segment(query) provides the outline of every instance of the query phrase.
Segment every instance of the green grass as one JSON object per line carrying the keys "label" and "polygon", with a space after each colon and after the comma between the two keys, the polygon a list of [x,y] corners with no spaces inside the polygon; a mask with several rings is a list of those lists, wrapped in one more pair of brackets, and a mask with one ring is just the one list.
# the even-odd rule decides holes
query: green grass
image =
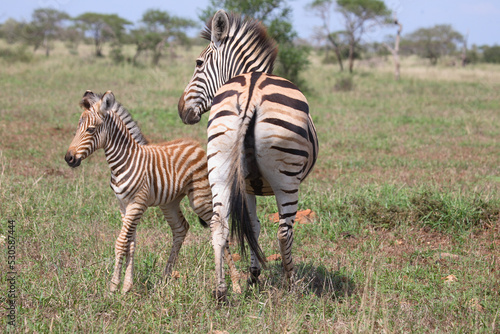
{"label": "green grass", "polygon": [[[49,59],[37,53],[30,62],[8,63],[0,58],[0,217],[0,236],[8,233],[7,219],[16,220],[17,326],[18,332],[266,332],[320,333],[395,332],[416,333],[499,332],[500,312],[499,216],[500,210],[500,112],[500,80],[492,74],[500,68],[482,65],[466,68],[427,68],[409,60],[403,62],[401,82],[393,81],[389,62],[376,68],[357,67],[351,90],[335,90],[335,83],[344,78],[334,65],[322,65],[316,57],[304,77],[308,86],[307,96],[320,140],[320,155],[314,171],[302,187],[299,208],[315,210],[315,222],[295,225],[294,257],[299,281],[295,290],[290,293],[283,282],[280,261],[270,262],[257,288],[245,287],[241,295],[229,293],[229,306],[216,305],[212,294],[215,284],[214,263],[209,231],[201,227],[193,213],[185,209],[191,228],[175,269],[181,277],[162,283],[161,278],[171,244],[171,232],[158,209],[148,209],[138,228],[134,287],[129,295],[107,293],[114,263],[114,242],[121,226],[118,204],[109,186],[109,171],[101,150],[73,170],[67,166],[63,158],[77,126],[80,110],[77,104],[87,88],[100,93],[111,89],[153,142],[189,136],[206,143],[206,116],[198,126],[184,126],[177,115],[177,101],[191,75],[199,48],[176,51],[178,58],[163,60],[159,67],[114,65],[107,59],[93,59],[90,48],[81,47],[79,55],[71,55],[63,48],[57,48]],[[266,217],[277,209],[273,198],[260,198],[258,208],[263,227],[260,240],[266,255],[278,253],[277,226]],[[4,241],[0,258],[0,328],[7,328],[7,253]],[[236,262],[242,272],[248,271],[248,259]],[[453,274],[458,280],[451,282],[442,279]]]}

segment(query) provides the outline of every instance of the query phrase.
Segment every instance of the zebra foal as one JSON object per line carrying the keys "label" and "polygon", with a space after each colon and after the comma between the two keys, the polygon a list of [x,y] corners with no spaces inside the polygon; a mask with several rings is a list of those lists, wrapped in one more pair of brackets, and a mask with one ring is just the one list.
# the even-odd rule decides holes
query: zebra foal
{"label": "zebra foal", "polygon": [[[223,245],[229,236],[228,217],[232,217],[231,232],[238,237],[243,253],[244,241],[248,242],[251,252],[251,281],[256,283],[265,259],[258,242],[260,224],[256,212],[256,195],[275,195],[279,213],[279,228],[277,233],[286,277],[289,283],[293,283],[294,268],[292,259],[293,225],[297,210],[299,186],[313,168],[318,155],[318,140],[306,98],[294,84],[287,80],[271,74],[278,49],[259,21],[245,18],[220,10],[211,19],[201,36],[211,41],[197,59],[194,75],[181,96],[178,106],[179,115],[185,124],[199,123],[202,114],[210,110],[207,132],[208,140],[207,148],[209,176],[214,206],[213,224],[215,231],[213,245]],[[222,298],[227,290],[224,283],[223,252],[220,246],[215,248],[218,285],[217,291]]]}
{"label": "zebra foal", "polygon": [[[68,165],[74,168],[80,165],[81,161],[98,149],[103,148],[111,171],[111,179],[110,184],[120,204],[120,209],[123,225],[115,244],[115,265],[110,287],[111,292],[116,290],[120,284],[123,259],[126,258],[126,269],[122,292],[126,293],[131,289],[133,282],[133,263],[136,244],[136,228],[145,210],[152,206],[159,206],[172,230],[173,242],[169,258],[164,273],[164,277],[169,277],[176,261],[182,244],[186,236],[189,226],[180,209],[180,202],[187,195],[190,205],[204,226],[211,220],[213,213],[211,191],[208,181],[206,153],[195,140],[181,139],[159,144],[149,144],[128,111],[116,101],[113,93],[109,91],[102,95],[86,90],[80,104],[84,110],[81,115],[75,136],[67,152],[65,159]],[[233,282],[233,291],[240,292],[238,282],[239,276],[237,272],[227,244],[223,247]]]}

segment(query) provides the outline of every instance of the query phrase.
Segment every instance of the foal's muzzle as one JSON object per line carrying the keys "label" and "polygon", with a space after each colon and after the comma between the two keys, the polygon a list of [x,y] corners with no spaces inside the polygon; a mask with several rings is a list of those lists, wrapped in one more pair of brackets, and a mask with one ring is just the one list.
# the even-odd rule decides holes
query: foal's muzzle
{"label": "foal's muzzle", "polygon": [[76,159],[72,152],[68,151],[65,156],[65,160],[70,167],[75,168],[79,166],[81,162],[81,158]]}

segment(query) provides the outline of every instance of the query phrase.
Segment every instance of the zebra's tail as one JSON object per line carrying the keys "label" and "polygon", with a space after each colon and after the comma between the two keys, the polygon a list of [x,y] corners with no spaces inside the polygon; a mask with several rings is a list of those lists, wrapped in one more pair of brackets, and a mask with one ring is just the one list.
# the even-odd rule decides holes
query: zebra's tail
{"label": "zebra's tail", "polygon": [[205,228],[209,227],[208,226],[207,222],[206,222],[200,217],[198,217],[200,224]]}
{"label": "zebra's tail", "polygon": [[256,256],[259,262],[265,267],[266,259],[264,254],[255,237],[248,208],[246,193],[246,185],[244,171],[244,155],[244,142],[247,135],[248,131],[253,131],[253,126],[256,116],[254,112],[251,119],[246,118],[240,123],[236,142],[231,155],[232,159],[231,163],[232,169],[230,176],[231,184],[229,204],[229,211],[231,219],[231,238],[236,237],[239,243],[241,255],[245,256],[246,252],[245,245],[245,239],[248,243],[250,248]]}

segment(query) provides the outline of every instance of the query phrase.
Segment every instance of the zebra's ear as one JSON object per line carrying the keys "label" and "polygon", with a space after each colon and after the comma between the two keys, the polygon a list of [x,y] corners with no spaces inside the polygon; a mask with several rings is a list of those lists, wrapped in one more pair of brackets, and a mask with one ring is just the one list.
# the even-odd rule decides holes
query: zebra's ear
{"label": "zebra's ear", "polygon": [[229,19],[227,13],[221,9],[215,14],[212,20],[212,26],[211,33],[212,31],[211,40],[218,48],[223,40],[223,39],[227,37],[229,30]]}
{"label": "zebra's ear", "polygon": [[108,91],[102,96],[101,100],[100,111],[103,114],[107,114],[110,109],[112,108],[115,103],[115,98],[114,94],[110,91]]}

